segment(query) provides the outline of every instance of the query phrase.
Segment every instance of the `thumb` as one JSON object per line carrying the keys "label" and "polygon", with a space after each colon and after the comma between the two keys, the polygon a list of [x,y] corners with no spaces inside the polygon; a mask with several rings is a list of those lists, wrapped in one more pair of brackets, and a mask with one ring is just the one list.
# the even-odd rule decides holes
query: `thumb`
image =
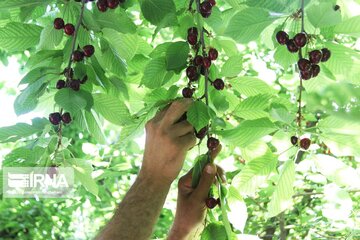
{"label": "thumb", "polygon": [[217,170],[216,171],[216,166],[213,164],[207,164],[204,168],[198,185],[196,189],[194,190],[193,195],[194,198],[200,200],[200,201],[204,201],[208,196],[209,190],[214,180]]}

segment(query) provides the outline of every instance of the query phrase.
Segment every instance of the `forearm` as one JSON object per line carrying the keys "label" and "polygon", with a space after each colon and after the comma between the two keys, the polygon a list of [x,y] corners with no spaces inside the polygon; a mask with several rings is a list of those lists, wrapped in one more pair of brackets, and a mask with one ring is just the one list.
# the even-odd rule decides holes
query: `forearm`
{"label": "forearm", "polygon": [[113,218],[97,239],[104,239],[108,240],[115,239],[122,239],[126,240],[128,239],[141,240],[150,238],[155,224],[159,216],[169,190],[171,182],[163,182],[146,177],[145,175],[139,174],[137,179],[119,206]]}

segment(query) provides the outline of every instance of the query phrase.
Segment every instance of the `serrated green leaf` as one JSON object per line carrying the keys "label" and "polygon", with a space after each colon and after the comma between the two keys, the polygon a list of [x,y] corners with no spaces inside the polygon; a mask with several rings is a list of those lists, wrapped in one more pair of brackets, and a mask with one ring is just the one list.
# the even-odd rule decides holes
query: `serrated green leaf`
{"label": "serrated green leaf", "polygon": [[318,28],[325,27],[333,26],[341,22],[341,12],[339,11],[334,11],[334,6],[332,3],[328,2],[324,2],[317,5],[313,5],[307,9],[307,16],[312,25]]}
{"label": "serrated green leaf", "polygon": [[334,28],[335,33],[343,34],[347,34],[351,36],[358,37],[360,36],[360,16],[356,16],[342,22],[337,25],[336,24],[335,30]]}
{"label": "serrated green leaf", "polygon": [[28,49],[37,45],[40,40],[40,35],[43,28],[34,24],[26,24],[14,22],[11,22],[4,27],[0,29],[0,48],[11,52],[18,51],[23,51]]}
{"label": "serrated green leaf", "polygon": [[273,217],[292,206],[293,202],[292,197],[294,193],[294,187],[293,187],[295,180],[295,164],[293,160],[288,160],[284,165],[281,171],[280,177],[275,190],[268,205],[268,218]]}
{"label": "serrated green leaf", "polygon": [[206,165],[207,164],[209,163],[208,156],[209,155],[204,154],[199,156],[195,159],[195,163],[192,172],[192,188],[196,188],[200,180],[202,173],[203,170]]}
{"label": "serrated green leaf", "polygon": [[13,142],[18,140],[19,139],[30,136],[43,130],[43,128],[37,126],[31,125],[24,123],[17,123],[16,125],[5,127],[0,128],[0,142]]}
{"label": "serrated green leaf", "polygon": [[215,223],[209,223],[204,230],[201,235],[201,240],[227,240],[226,230],[225,229],[224,225]]}
{"label": "serrated green leaf", "polygon": [[37,6],[42,4],[46,4],[51,2],[51,0],[34,0],[30,1],[26,0],[7,0],[0,2],[0,10],[5,9],[16,8],[33,6]]}
{"label": "serrated green leaf", "polygon": [[146,20],[155,25],[157,25],[161,23],[166,16],[167,15],[171,13],[175,15],[176,13],[176,8],[174,3],[173,0],[140,0],[140,5],[142,13],[144,16]]}
{"label": "serrated green leaf", "polygon": [[133,34],[136,33],[136,26],[133,21],[133,20],[128,17],[126,12],[122,10],[119,11],[121,12],[108,11],[105,13],[99,11],[95,11],[95,13],[93,13],[94,19],[99,27],[105,29],[112,29],[116,31],[116,32],[125,33],[129,33]]}
{"label": "serrated green leaf", "polygon": [[236,146],[245,147],[251,143],[273,132],[275,132],[278,128],[267,118],[262,118],[254,120],[245,120],[235,128],[221,131],[216,131],[216,134],[222,136],[224,140],[229,144]]}
{"label": "serrated green leaf", "polygon": [[247,8],[242,11],[238,12],[237,14],[233,16],[228,25],[225,31],[225,35],[231,37],[236,41],[242,43],[247,43],[254,40],[258,39],[261,34],[267,26],[269,26],[272,22],[276,20],[277,17],[271,16],[267,10],[260,8]]}
{"label": "serrated green leaf", "polygon": [[58,91],[55,96],[54,99],[57,104],[72,114],[74,114],[87,106],[87,102],[85,98],[78,92],[73,91],[72,89],[66,88]]}
{"label": "serrated green leaf", "polygon": [[95,138],[100,144],[107,144],[106,139],[102,129],[104,129],[103,128],[102,124],[101,124],[97,114],[92,110],[90,111],[85,111],[81,110],[82,115],[85,122],[86,129],[87,129],[89,134]]}
{"label": "serrated green leaf", "polygon": [[39,50],[49,50],[53,49],[60,44],[62,39],[64,35],[63,31],[56,30],[53,26],[54,25],[47,25],[42,31],[40,37],[40,41],[38,47]]}
{"label": "serrated green leaf", "polygon": [[221,69],[221,76],[226,77],[234,77],[238,75],[241,71],[243,68],[242,63],[242,59],[243,57],[239,55],[236,55],[229,57],[230,58],[226,61],[225,62]]}
{"label": "serrated green leaf", "polygon": [[321,131],[326,133],[328,134],[335,133],[333,134],[338,134],[351,135],[360,136],[360,126],[359,121],[354,121],[350,118],[337,116],[329,116],[319,122],[318,126]]}
{"label": "serrated green leaf", "polygon": [[266,94],[261,94],[247,98],[243,101],[235,108],[234,113],[238,116],[245,119],[249,119],[249,120],[261,118],[268,117],[268,113],[264,111],[269,105],[270,104],[270,100],[273,96]]}
{"label": "serrated green leaf", "polygon": [[147,87],[151,89],[157,88],[162,86],[164,84],[166,73],[166,66],[165,57],[159,57],[153,59],[146,65],[141,83]]}
{"label": "serrated green leaf", "polygon": [[208,106],[203,102],[201,101],[195,101],[190,107],[187,112],[187,121],[198,131],[202,128],[208,125],[210,119],[209,110]]}
{"label": "serrated green leaf", "polygon": [[189,48],[189,44],[186,42],[174,42],[167,48],[166,55],[166,68],[169,72],[169,70],[173,70],[178,73],[182,70],[187,66],[187,61],[190,49]]}
{"label": "serrated green leaf", "polygon": [[125,124],[129,122],[130,116],[130,115],[129,111],[126,105],[119,99],[113,96],[107,95],[108,94],[103,94],[99,93],[101,94],[95,94],[93,95],[94,101],[94,109],[99,113],[107,120],[110,122],[120,126]]}
{"label": "serrated green leaf", "polygon": [[281,65],[284,69],[285,70],[287,70],[291,65],[296,63],[297,61],[297,54],[290,54],[286,46],[283,46],[281,45],[277,47],[274,54],[274,58],[276,62],[277,63]]}
{"label": "serrated green leaf", "polygon": [[257,78],[253,77],[240,77],[232,80],[231,79],[231,84],[233,88],[234,89],[248,97],[260,94],[274,94],[275,92],[268,84],[261,80]]}

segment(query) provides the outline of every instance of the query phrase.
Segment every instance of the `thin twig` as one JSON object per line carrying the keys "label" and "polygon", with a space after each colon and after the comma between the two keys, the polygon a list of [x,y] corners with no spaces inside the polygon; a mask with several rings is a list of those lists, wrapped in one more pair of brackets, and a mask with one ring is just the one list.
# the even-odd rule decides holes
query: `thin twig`
{"label": "thin twig", "polygon": [[286,223],[285,222],[285,217],[284,212],[281,212],[278,217],[279,219],[280,235],[280,240],[286,240],[287,236],[287,232],[285,228]]}
{"label": "thin twig", "polygon": [[[302,98],[303,84],[303,80],[300,72],[300,79],[299,94],[298,103],[297,122],[299,130],[300,131],[301,131],[302,119]],[[304,0],[301,0],[301,32],[305,32],[304,19]],[[299,59],[301,59],[303,57],[302,52],[302,48],[300,48],[299,51]]]}

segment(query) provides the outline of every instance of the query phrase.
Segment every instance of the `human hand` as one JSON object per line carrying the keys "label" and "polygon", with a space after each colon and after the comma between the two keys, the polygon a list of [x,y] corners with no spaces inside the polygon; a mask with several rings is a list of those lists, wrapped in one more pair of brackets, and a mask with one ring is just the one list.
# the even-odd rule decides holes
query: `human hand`
{"label": "human hand", "polygon": [[[211,186],[214,182],[216,174],[219,174],[223,181],[225,181],[223,174],[223,170],[219,167],[213,164],[207,164],[204,169],[201,176],[198,186],[194,190],[191,186],[192,178],[192,169],[187,174],[180,178],[178,185],[178,197],[176,213],[175,219],[172,227],[169,233],[168,240],[174,240],[187,239],[189,236],[204,220],[206,210],[206,206],[205,202],[208,197],[208,194]],[[218,154],[221,150],[222,146],[220,144],[215,150],[211,152],[211,158],[214,159]]]}
{"label": "human hand", "polygon": [[151,181],[160,181],[169,184],[177,177],[182,167],[187,151],[196,144],[196,139],[193,126],[185,120],[180,122],[177,122],[188,109],[192,103],[192,99],[182,99],[173,102],[168,108],[160,112],[151,120],[146,125],[146,139],[144,157],[139,177],[150,178]]}

